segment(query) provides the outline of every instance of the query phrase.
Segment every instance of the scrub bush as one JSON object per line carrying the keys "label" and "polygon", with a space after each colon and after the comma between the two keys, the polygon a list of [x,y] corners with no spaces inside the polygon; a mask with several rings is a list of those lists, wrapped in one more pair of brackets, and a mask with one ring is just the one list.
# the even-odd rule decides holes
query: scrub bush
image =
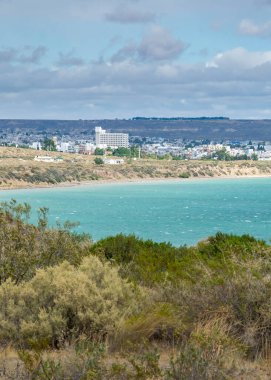
{"label": "scrub bush", "polygon": [[0,339],[6,343],[11,342],[24,345],[28,342],[33,340],[44,341],[54,347],[60,347],[64,341],[69,341],[73,338],[83,334],[91,338],[104,339],[108,333],[112,332],[120,319],[130,315],[137,310],[137,302],[141,292],[119,276],[117,268],[113,268],[110,264],[104,264],[96,257],[91,256],[84,259],[77,268],[66,262],[54,267],[38,271],[31,281],[16,285],[9,279],[0,288]]}
{"label": "scrub bush", "polygon": [[78,235],[70,231],[71,224],[65,223],[52,229],[48,227],[47,214],[47,209],[42,207],[39,211],[38,227],[28,223],[31,207],[27,204],[17,204],[14,200],[9,203],[2,203],[0,209],[0,284],[9,278],[16,283],[31,279],[34,276],[36,269],[59,264],[65,260],[70,262],[75,265],[79,264],[84,256],[88,255],[92,243],[90,237],[84,234]]}

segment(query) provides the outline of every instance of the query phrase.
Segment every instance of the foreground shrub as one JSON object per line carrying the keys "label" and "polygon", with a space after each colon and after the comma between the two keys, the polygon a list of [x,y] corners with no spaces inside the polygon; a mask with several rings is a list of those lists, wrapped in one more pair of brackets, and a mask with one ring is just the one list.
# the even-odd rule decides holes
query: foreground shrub
{"label": "foreground shrub", "polygon": [[88,235],[79,235],[71,232],[69,228],[73,226],[67,222],[52,229],[48,227],[47,212],[47,208],[41,208],[39,212],[38,227],[28,223],[31,211],[31,207],[27,204],[18,204],[14,200],[9,203],[2,203],[0,209],[0,284],[10,278],[16,283],[32,278],[35,273],[36,269],[58,264],[66,260],[76,265],[80,263],[83,257],[88,254],[92,243]]}
{"label": "foreground shrub", "polygon": [[163,283],[167,281],[173,282],[183,276],[190,269],[186,264],[186,258],[194,251],[189,248],[185,247],[176,248],[169,243],[157,243],[150,240],[144,240],[132,235],[127,236],[120,234],[115,236],[103,239],[94,244],[91,248],[92,253],[108,260],[121,266],[121,274],[126,277],[134,281],[144,283],[145,285],[152,286],[157,283]]}
{"label": "foreground shrub", "polygon": [[182,326],[182,321],[178,312],[178,309],[173,304],[161,303],[153,303],[144,309],[139,313],[129,318],[122,319],[110,340],[110,347],[113,348],[117,347],[119,349],[125,348],[131,344],[136,344],[141,341],[150,341],[154,340],[159,341],[173,341],[179,330]]}
{"label": "foreground shrub", "polygon": [[[242,346],[236,337],[231,336],[231,325],[228,319],[228,315],[227,311],[222,309],[221,311],[214,314],[207,321],[201,321],[195,325],[189,337],[182,342],[178,349],[177,353],[172,357],[170,365],[166,372],[165,378],[168,380],[190,379],[201,380],[215,380],[238,379],[238,372],[236,366],[237,360],[242,360],[244,352]],[[247,371],[243,371],[243,375]]]}
{"label": "foreground shrub", "polygon": [[244,262],[250,262],[254,265],[262,259],[266,260],[264,265],[268,265],[271,270],[270,252],[270,248],[262,241],[246,235],[238,236],[220,233],[215,234],[217,235],[199,243],[196,247],[175,247],[168,243],[157,243],[150,240],[146,240],[140,239],[133,235],[126,236],[121,234],[103,239],[94,244],[90,249],[93,254],[106,259],[121,266],[121,274],[136,282],[141,282],[148,286],[156,286],[156,284],[175,283],[177,286],[181,279],[191,283],[197,283],[199,278],[207,278],[206,274],[210,272],[209,278],[211,282],[217,283],[227,276],[230,278],[235,273],[242,270],[242,266]]}
{"label": "foreground shrub", "polygon": [[83,333],[89,337],[97,339],[104,339],[108,333],[112,332],[121,317],[129,316],[137,310],[137,302],[141,292],[136,289],[119,276],[117,268],[112,268],[110,264],[103,264],[98,258],[90,256],[84,260],[77,268],[66,262],[55,267],[44,270],[39,270],[31,281],[23,283],[18,286],[8,279],[0,288],[0,337],[2,341],[26,345],[28,341],[38,340],[47,342],[54,347],[59,347],[65,340],[69,340]]}
{"label": "foreground shrub", "polygon": [[[162,291],[161,300],[165,299],[177,307],[179,305],[179,318],[183,323],[183,328],[179,337],[180,342],[193,331],[199,323],[207,324],[213,320],[214,315],[224,314],[228,324],[228,335],[239,342],[243,347],[246,357],[254,360],[260,358],[268,358],[271,354],[271,307],[270,303],[271,295],[271,286],[269,277],[260,277],[257,271],[254,276],[244,265],[242,271],[239,266],[240,272],[229,278],[226,271],[225,279],[220,278],[219,283],[210,280],[211,271],[208,272],[199,279],[197,284],[191,285],[192,284],[183,283],[176,287],[169,286],[169,288]],[[251,271],[256,270],[252,266]]]}
{"label": "foreground shrub", "polygon": [[[19,205],[14,202],[0,209],[0,296],[0,339],[3,344],[14,344],[26,350],[38,344],[42,347],[63,347],[84,336],[87,344],[106,344],[113,355],[120,355],[120,359],[111,365],[102,361],[103,356],[96,349],[88,355],[86,349],[82,355],[81,368],[74,374],[76,380],[81,372],[86,378],[117,379],[143,379],[164,377],[168,379],[215,379],[230,378],[236,358],[253,362],[271,357],[271,284],[270,280],[271,260],[271,249],[266,243],[249,236],[237,236],[218,233],[193,247],[174,247],[170,244],[147,241],[131,236],[118,235],[104,239],[92,245],[88,237],[71,233],[67,225],[54,230],[47,227],[46,209],[41,209],[37,227],[28,224],[29,209],[27,205]],[[41,353],[21,351],[21,357],[26,366],[33,364],[29,371],[43,371],[47,368],[48,377],[53,379],[53,371],[63,371],[66,377],[66,365],[47,358]],[[143,356],[138,355],[134,347],[143,341],[150,345],[175,349],[171,363],[165,368],[159,368],[159,355],[147,350]],[[131,343],[134,348],[125,352]],[[141,283],[146,287],[142,290]]]}

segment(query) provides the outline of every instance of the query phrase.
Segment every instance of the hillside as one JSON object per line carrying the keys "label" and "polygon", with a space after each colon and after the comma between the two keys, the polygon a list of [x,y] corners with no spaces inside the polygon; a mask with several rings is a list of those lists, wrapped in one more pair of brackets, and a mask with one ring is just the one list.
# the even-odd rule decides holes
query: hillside
{"label": "hillside", "polygon": [[223,118],[181,119],[152,119],[136,118],[127,120],[58,120],[0,120],[0,129],[4,132],[8,129],[13,130],[26,129],[34,131],[41,131],[58,134],[59,133],[63,134],[76,131],[82,133],[93,131],[97,125],[109,130],[119,132],[127,132],[133,136],[137,136],[161,137],[175,139],[202,139],[219,140],[223,139],[236,140],[251,140],[249,139],[269,141],[271,138],[271,120],[235,120]]}
{"label": "hillside", "polygon": [[[51,186],[59,184],[76,184],[80,182],[97,181],[134,181],[148,179],[157,179],[212,178],[230,176],[262,176],[271,175],[271,161],[236,161],[232,162],[212,161],[186,161],[164,160],[126,160],[123,165],[95,165],[93,156],[87,156],[71,154],[60,154],[63,158],[63,162],[59,162],[47,163],[34,161],[35,155],[45,155],[46,152],[24,149],[8,148],[0,147],[0,188],[5,189],[44,186]],[[49,156],[58,157],[60,153],[50,152]]]}

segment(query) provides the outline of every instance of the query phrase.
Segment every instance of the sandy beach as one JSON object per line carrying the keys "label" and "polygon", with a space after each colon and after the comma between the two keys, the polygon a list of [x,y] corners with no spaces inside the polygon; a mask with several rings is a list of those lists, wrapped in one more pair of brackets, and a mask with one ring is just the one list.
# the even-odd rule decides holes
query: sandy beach
{"label": "sandy beach", "polygon": [[139,184],[171,183],[180,183],[194,181],[222,180],[233,179],[248,179],[267,178],[271,178],[271,175],[245,175],[241,176],[235,175],[227,175],[229,176],[206,177],[195,177],[183,179],[184,178],[151,178],[115,179],[104,179],[88,181],[82,181],[66,182],[55,184],[37,184],[21,185],[15,184],[11,186],[6,187],[0,186],[0,191],[18,190],[41,189],[64,188],[80,187],[85,186],[87,187],[92,186],[99,187],[97,186],[116,185]]}

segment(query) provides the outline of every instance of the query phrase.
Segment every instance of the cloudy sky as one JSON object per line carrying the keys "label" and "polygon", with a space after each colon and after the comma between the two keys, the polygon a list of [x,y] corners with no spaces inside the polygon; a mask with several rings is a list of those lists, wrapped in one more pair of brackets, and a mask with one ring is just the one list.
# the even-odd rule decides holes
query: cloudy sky
{"label": "cloudy sky", "polygon": [[76,0],[0,0],[0,118],[83,119],[112,118],[127,118],[135,116],[227,116],[233,118],[271,118],[271,0]]}

